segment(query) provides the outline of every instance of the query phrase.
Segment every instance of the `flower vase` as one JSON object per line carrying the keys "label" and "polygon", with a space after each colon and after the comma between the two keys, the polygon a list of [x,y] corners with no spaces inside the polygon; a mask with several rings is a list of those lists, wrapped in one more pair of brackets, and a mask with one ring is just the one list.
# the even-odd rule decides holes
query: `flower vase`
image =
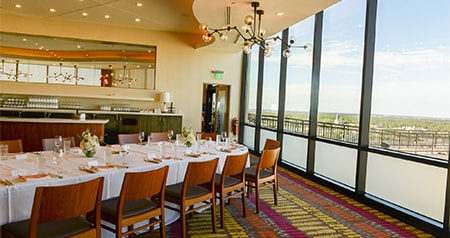
{"label": "flower vase", "polygon": [[95,156],[93,155],[95,155],[97,151],[95,150],[88,150],[90,151],[86,151],[85,154],[86,157],[91,158]]}

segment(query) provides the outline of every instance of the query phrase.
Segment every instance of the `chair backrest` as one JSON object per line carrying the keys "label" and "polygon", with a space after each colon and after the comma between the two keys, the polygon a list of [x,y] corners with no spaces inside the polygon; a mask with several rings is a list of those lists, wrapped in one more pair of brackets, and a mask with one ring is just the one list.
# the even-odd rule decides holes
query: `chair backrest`
{"label": "chair backrest", "polygon": [[[45,151],[49,151],[54,149],[55,147],[55,138],[44,138],[42,139],[43,149]],[[65,137],[64,136],[63,141],[70,140],[71,142],[71,147],[75,147],[75,139],[72,135],[72,137]]]}
{"label": "chair backrest", "polygon": [[233,176],[244,179],[245,171],[246,166],[248,157],[248,151],[247,153],[240,155],[228,155],[226,159],[224,167],[222,173],[221,179],[224,180],[226,176]]}
{"label": "chair backrest", "polygon": [[37,187],[36,189],[30,222],[30,236],[35,236],[38,223],[44,223],[68,219],[89,213],[94,216],[94,226],[98,228],[98,233],[100,233],[100,221],[101,203],[104,177],[100,177],[89,181],[73,184],[59,186]]}
{"label": "chair backrest", "polygon": [[211,187],[209,188],[214,188],[216,169],[217,171],[218,158],[213,158],[215,159],[205,161],[197,162],[190,162],[188,165],[185,176],[183,184],[183,188],[182,192],[184,198],[187,186],[196,185],[206,185]]}
{"label": "chair backrest", "polygon": [[279,157],[280,147],[279,147],[275,149],[265,150],[263,150],[258,165],[257,170],[264,169],[273,168],[271,169],[276,170],[277,162]]}
{"label": "chair backrest", "polygon": [[0,141],[0,144],[7,144],[8,146],[8,152],[11,153],[16,153],[23,152],[22,141],[21,139],[16,139],[18,140],[10,140]]}
{"label": "chair backrest", "polygon": [[127,172],[124,178],[119,199],[117,213],[118,211],[117,217],[122,217],[123,208],[123,204],[128,201],[138,200],[148,198],[155,198],[151,200],[159,203],[160,206],[164,201],[164,196],[165,192],[166,182],[168,171],[169,166],[165,166],[158,169],[148,171],[138,172]]}
{"label": "chair backrest", "polygon": [[268,138],[266,138],[265,144],[263,150],[269,150],[279,148],[281,144],[281,142],[279,141]]}
{"label": "chair backrest", "polygon": [[121,144],[129,144],[140,143],[139,137],[139,133],[135,133],[137,134],[118,134],[118,143]]}
{"label": "chair backrest", "polygon": [[208,138],[209,137],[213,140],[211,141],[216,141],[216,137],[218,134],[214,132],[200,132],[201,136],[201,139],[204,140]]}
{"label": "chair backrest", "polygon": [[150,134],[151,142],[154,143],[154,142],[167,141],[169,140],[168,136],[169,136],[168,132],[151,132]]}

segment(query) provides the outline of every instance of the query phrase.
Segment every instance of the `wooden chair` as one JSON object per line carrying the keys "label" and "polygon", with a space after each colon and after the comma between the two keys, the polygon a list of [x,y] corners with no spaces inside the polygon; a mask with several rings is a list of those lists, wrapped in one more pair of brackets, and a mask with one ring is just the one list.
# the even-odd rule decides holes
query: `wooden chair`
{"label": "wooden chair", "polygon": [[16,139],[18,140],[10,140],[0,141],[0,144],[7,144],[8,146],[8,152],[11,153],[18,153],[23,152],[22,141],[21,139]]}
{"label": "wooden chair", "polygon": [[223,170],[222,174],[216,174],[215,186],[215,190],[216,194],[220,201],[221,227],[224,228],[224,200],[230,201],[228,200],[240,194],[242,199],[242,204],[243,216],[246,217],[246,209],[245,186],[245,170],[247,162],[248,153],[240,155],[231,155],[227,156]]}
{"label": "wooden chair", "polygon": [[201,139],[204,140],[208,138],[209,137],[213,140],[211,141],[216,141],[216,139],[217,133],[213,132],[199,132],[201,135]]}
{"label": "wooden chair", "polygon": [[[166,237],[164,210],[164,198],[166,185],[166,181],[169,167],[167,166],[155,170],[140,172],[126,173],[122,185],[120,196],[102,202],[101,215],[101,219],[114,225],[114,227],[102,224],[103,228],[115,233],[116,237],[123,237],[148,227],[152,228],[158,223],[160,227],[160,237]],[[134,229],[134,224],[147,220],[151,222],[144,224]],[[123,233],[123,227],[128,227],[127,231]]]}
{"label": "wooden chair", "polygon": [[[101,201],[104,177],[100,177],[89,181],[73,184],[59,186],[37,187],[36,190],[30,219],[10,223],[3,225],[1,229],[3,238],[14,237],[101,237],[100,217]],[[91,218],[89,221],[85,218],[86,214]]]}
{"label": "wooden chair", "polygon": [[261,157],[258,164],[256,168],[254,167],[246,168],[245,179],[248,187],[247,190],[247,196],[248,198],[251,191],[251,188],[255,188],[256,192],[256,213],[259,213],[260,209],[260,194],[260,188],[271,185],[273,186],[274,200],[274,204],[277,205],[278,182],[277,175],[277,163],[279,156],[280,148],[269,150],[263,150]]}
{"label": "wooden chair", "polygon": [[[43,138],[42,141],[43,147],[43,151],[49,151],[54,149],[55,147],[55,138]],[[71,147],[75,147],[75,139],[72,135],[72,137],[65,137],[64,136],[63,141],[70,140],[71,142]]]}
{"label": "wooden chair", "polygon": [[139,133],[135,133],[137,134],[118,134],[118,143],[121,144],[136,144],[140,143],[139,137]]}
{"label": "wooden chair", "polygon": [[[165,193],[165,199],[169,202],[178,205],[178,207],[169,206],[166,202],[166,208],[180,212],[181,220],[181,228],[182,238],[186,237],[187,230],[186,227],[186,215],[207,207],[211,207],[211,214],[213,230],[213,233],[216,233],[217,227],[216,221],[215,198],[215,192],[214,188],[216,171],[218,163],[218,158],[216,158],[211,160],[198,162],[189,162],[183,182],[167,186]],[[195,208],[194,205],[202,202],[206,203]]]}
{"label": "wooden chair", "polygon": [[169,135],[168,132],[152,132],[150,133],[151,143],[153,143],[163,141],[167,141],[169,140],[168,135]]}
{"label": "wooden chair", "polygon": [[[267,138],[265,142],[265,144],[263,150],[269,150],[277,148],[279,148],[281,144],[281,142],[279,141],[268,138]],[[259,158],[255,157],[250,157],[250,166],[252,166],[256,167],[259,161]]]}

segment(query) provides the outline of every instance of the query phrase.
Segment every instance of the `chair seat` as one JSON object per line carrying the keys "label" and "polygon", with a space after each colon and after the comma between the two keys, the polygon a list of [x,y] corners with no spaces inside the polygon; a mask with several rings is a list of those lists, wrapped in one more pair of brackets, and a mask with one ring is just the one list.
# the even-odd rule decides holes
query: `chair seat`
{"label": "chair seat", "polygon": [[[251,167],[250,168],[246,168],[246,177],[249,178],[256,178],[256,174],[257,168]],[[273,175],[274,174],[272,170],[262,169],[260,172],[260,178],[265,178]]]}
{"label": "chair seat", "polygon": [[[234,177],[228,176],[225,177],[224,186],[225,188],[238,184],[241,182],[240,180]],[[221,186],[220,185],[222,174],[216,174],[215,185],[217,187]]]}
{"label": "chair seat", "polygon": [[[127,201],[124,203],[123,210],[123,218],[131,217],[136,215],[150,211],[154,209],[158,206],[157,204],[147,199],[142,199],[140,200],[131,201]],[[115,197],[104,201],[102,201],[102,205],[101,209],[102,213],[112,216],[116,215],[117,204],[119,199],[119,197]]]}
{"label": "chair seat", "polygon": [[[201,186],[195,185],[189,185],[191,186],[187,186],[186,198],[189,199],[195,198],[209,193],[210,191],[207,189]],[[166,196],[180,198],[182,189],[183,183],[178,183],[173,185],[167,186],[165,192]]]}
{"label": "chair seat", "polygon": [[254,157],[250,157],[250,165],[257,165],[259,162],[259,158]]}
{"label": "chair seat", "polygon": [[[39,224],[37,230],[37,237],[44,237],[48,238],[55,237],[65,237],[75,235],[79,233],[90,229],[93,227],[90,222],[81,217],[76,217],[74,218],[68,219],[60,221],[44,223]],[[3,225],[2,228],[15,235],[18,237],[28,237],[28,235],[30,220],[28,219]]]}

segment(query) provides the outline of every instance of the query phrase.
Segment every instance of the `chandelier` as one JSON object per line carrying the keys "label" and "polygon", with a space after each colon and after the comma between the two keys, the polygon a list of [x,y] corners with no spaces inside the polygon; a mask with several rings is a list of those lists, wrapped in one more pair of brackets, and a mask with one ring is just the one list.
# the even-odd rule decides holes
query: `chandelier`
{"label": "chandelier", "polygon": [[278,36],[265,39],[264,37],[265,31],[261,29],[261,20],[265,10],[258,9],[260,5],[259,2],[252,2],[251,5],[253,9],[253,16],[247,15],[244,19],[245,24],[242,28],[242,33],[237,26],[231,26],[229,21],[230,11],[230,7],[227,7],[227,25],[221,28],[211,28],[206,24],[200,25],[201,30],[204,31],[203,38],[204,42],[209,42],[214,34],[217,34],[221,40],[225,41],[228,39],[227,32],[235,31],[238,34],[236,42],[240,36],[244,41],[242,48],[243,48],[244,53],[249,54],[251,51],[253,45],[257,45],[264,50],[265,57],[270,57],[273,53],[274,44],[279,41],[285,48],[283,51],[283,56],[288,58],[291,54],[291,48],[302,48],[306,51],[311,51],[312,45],[308,43],[302,46],[294,46],[295,41],[292,37],[289,41],[285,41]]}
{"label": "chandelier", "polygon": [[79,82],[80,80],[84,80],[84,77],[79,77],[78,74],[78,70],[77,65],[74,65],[74,74],[66,72],[62,73],[62,63],[59,63],[59,69],[60,67],[59,73],[55,72],[53,72],[53,75],[49,75],[48,78],[49,79],[53,79],[57,82],[59,80],[61,80],[63,83],[68,82],[72,82],[72,80]]}
{"label": "chandelier", "polygon": [[[115,86],[123,85],[128,84],[128,86],[132,84],[132,83],[137,81],[137,78],[134,78],[126,74],[126,67],[124,64],[123,69],[123,74],[119,74],[117,78],[113,78],[112,81],[112,85]],[[111,77],[114,77],[114,73],[110,73]]]}
{"label": "chandelier", "polygon": [[19,60],[16,60],[15,68],[11,68],[9,72],[5,72],[5,60],[1,60],[2,64],[0,68],[1,72],[0,73],[0,77],[1,79],[4,75],[6,79],[10,80],[14,80],[18,81],[19,77],[19,76],[28,77],[33,75],[30,73],[25,73],[19,70]]}

